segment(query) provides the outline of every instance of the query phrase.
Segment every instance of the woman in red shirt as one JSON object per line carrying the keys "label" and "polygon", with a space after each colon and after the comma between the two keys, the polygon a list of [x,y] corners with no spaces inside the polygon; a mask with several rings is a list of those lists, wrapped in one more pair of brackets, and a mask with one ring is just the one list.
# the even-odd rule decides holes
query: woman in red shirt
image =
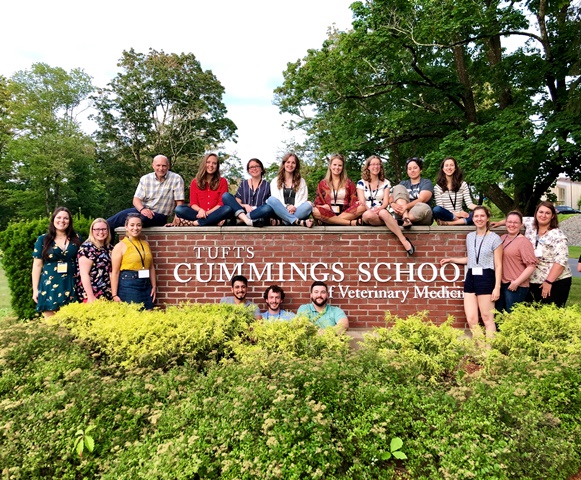
{"label": "woman in red shirt", "polygon": [[200,165],[197,175],[192,181],[190,187],[190,206],[180,205],[176,208],[174,225],[181,226],[207,226],[222,225],[226,219],[233,216],[233,212],[230,207],[223,205],[222,199],[222,195],[228,191],[228,185],[226,179],[220,176],[219,167],[219,159],[215,153],[206,154]]}

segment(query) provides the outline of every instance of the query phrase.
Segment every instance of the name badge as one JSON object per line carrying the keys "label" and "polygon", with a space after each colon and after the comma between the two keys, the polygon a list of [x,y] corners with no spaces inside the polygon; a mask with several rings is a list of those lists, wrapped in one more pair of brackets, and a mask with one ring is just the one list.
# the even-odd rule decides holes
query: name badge
{"label": "name badge", "polygon": [[57,265],[57,273],[67,273],[68,269],[68,264],[65,262],[58,262]]}
{"label": "name badge", "polygon": [[149,270],[145,269],[143,269],[138,271],[138,278],[150,278],[150,274]]}
{"label": "name badge", "polygon": [[483,268],[481,267],[473,267],[472,270],[472,274],[475,276],[479,276],[483,275]]}
{"label": "name badge", "polygon": [[539,258],[542,257],[543,253],[543,251],[542,246],[539,246],[534,249],[534,251],[535,257]]}
{"label": "name badge", "polygon": [[338,205],[332,205],[331,208],[332,206],[332,211],[336,214],[340,214],[340,206]]}

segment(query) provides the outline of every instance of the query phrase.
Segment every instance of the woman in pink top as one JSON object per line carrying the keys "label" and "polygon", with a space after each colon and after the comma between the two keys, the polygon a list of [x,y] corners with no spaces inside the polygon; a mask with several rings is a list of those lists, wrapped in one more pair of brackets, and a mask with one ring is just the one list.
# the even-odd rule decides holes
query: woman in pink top
{"label": "woman in pink top", "polygon": [[196,176],[192,181],[190,187],[190,206],[180,205],[176,208],[174,225],[181,226],[207,226],[222,225],[224,220],[233,216],[233,212],[230,207],[223,205],[222,199],[222,195],[228,191],[228,185],[226,179],[220,176],[219,167],[219,160],[217,155],[213,153],[208,153],[204,158],[200,164],[199,170]]}
{"label": "woman in pink top", "polygon": [[529,291],[529,279],[535,269],[537,261],[532,244],[520,231],[523,224],[523,218],[521,213],[517,211],[510,211],[507,216],[505,222],[507,233],[501,237],[504,252],[503,261],[500,296],[496,303],[496,310],[511,312],[514,304],[525,301]]}

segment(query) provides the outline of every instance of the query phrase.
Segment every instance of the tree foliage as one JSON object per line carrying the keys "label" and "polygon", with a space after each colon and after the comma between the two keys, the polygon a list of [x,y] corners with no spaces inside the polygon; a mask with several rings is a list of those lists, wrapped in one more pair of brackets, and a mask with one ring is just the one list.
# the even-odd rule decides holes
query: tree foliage
{"label": "tree foliage", "polygon": [[[107,188],[117,193],[116,198],[126,207],[129,203],[135,187],[140,176],[151,171],[151,159],[158,154],[165,154],[170,160],[173,170],[183,175],[185,179],[195,176],[199,160],[207,150],[216,150],[226,141],[235,139],[236,125],[226,117],[227,110],[222,100],[224,89],[211,70],[203,70],[193,53],[174,54],[151,50],[146,55],[131,49],[123,52],[118,64],[120,71],[106,87],[99,90],[94,100],[98,112],[95,118],[99,127],[97,134],[103,167],[111,184]],[[127,178],[133,178],[135,183],[128,189]]]}
{"label": "tree foliage", "polygon": [[401,180],[403,159],[412,155],[426,156],[432,175],[445,155],[457,157],[469,180],[504,211],[519,206],[529,213],[561,172],[577,179],[581,173],[579,139],[581,128],[579,50],[580,6],[572,1],[557,3],[540,0],[536,2],[516,2],[448,0],[442,2],[386,0],[353,3],[354,20],[352,30],[347,32],[331,31],[320,50],[310,50],[304,58],[288,64],[283,83],[276,91],[276,102],[281,110],[296,115],[290,127],[304,129],[321,151],[347,151],[360,160],[375,152],[387,159],[389,176],[394,180]]}

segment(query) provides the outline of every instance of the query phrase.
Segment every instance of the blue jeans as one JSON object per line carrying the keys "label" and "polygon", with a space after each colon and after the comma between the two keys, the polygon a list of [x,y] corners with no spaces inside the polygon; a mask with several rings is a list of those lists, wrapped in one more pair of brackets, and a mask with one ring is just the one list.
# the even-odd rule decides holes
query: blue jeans
{"label": "blue jeans", "polygon": [[205,218],[197,219],[197,211],[188,206],[184,205],[180,205],[176,207],[175,212],[176,216],[185,220],[198,221],[199,226],[215,226],[221,221],[232,217],[233,213],[232,209],[228,206],[224,205],[211,213]]}
{"label": "blue jeans", "polygon": [[[439,206],[432,207],[433,217],[436,220],[440,220],[449,222],[455,219],[454,213],[444,208]],[[472,212],[470,212],[468,217],[463,219],[466,225],[473,225],[472,216]]]}
{"label": "blue jeans", "polygon": [[138,272],[133,270],[125,270],[120,272],[118,288],[118,296],[123,302],[130,303],[139,303],[143,304],[145,309],[149,310],[153,309],[153,303],[151,295],[152,291],[152,286],[149,278],[138,278]]}
{"label": "blue jeans", "polygon": [[505,311],[509,313],[512,311],[514,305],[525,301],[529,291],[529,287],[518,287],[516,291],[512,291],[508,290],[510,283],[502,283],[501,285],[500,298],[496,301],[495,308],[499,311]]}
{"label": "blue jeans", "polygon": [[[260,206],[248,213],[248,217],[253,220],[263,219],[266,221],[272,216],[274,212],[270,206],[266,204]],[[234,217],[238,217],[242,213],[246,213],[244,207],[241,206],[233,195],[227,192],[222,195],[222,200],[225,205],[231,208],[234,213]]]}
{"label": "blue jeans", "polygon": [[282,220],[285,225],[290,225],[296,223],[300,220],[304,220],[308,219],[312,211],[312,206],[309,202],[305,202],[298,206],[294,214],[290,214],[285,206],[276,197],[269,197],[266,202],[272,209],[275,215]]}
{"label": "blue jeans", "polygon": [[[121,211],[107,219],[108,224],[112,235],[114,234],[114,229],[120,227],[124,227],[126,219],[128,214],[133,213],[139,214],[139,211],[135,207]],[[154,212],[154,216],[153,219],[140,215],[142,222],[143,228],[158,226],[164,226],[167,222],[167,216],[159,213]]]}

